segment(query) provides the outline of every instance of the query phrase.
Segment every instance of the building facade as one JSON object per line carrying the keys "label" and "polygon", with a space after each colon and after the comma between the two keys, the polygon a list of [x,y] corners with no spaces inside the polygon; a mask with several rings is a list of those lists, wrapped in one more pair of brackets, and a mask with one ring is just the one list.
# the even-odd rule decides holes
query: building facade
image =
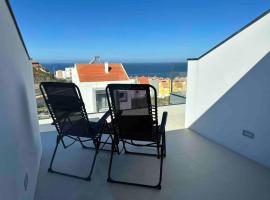
{"label": "building facade", "polygon": [[168,78],[152,77],[150,77],[149,80],[149,84],[150,84],[155,87],[155,90],[156,88],[158,98],[164,98],[170,96],[171,90],[171,80]]}
{"label": "building facade", "polygon": [[64,73],[64,71],[62,70],[56,70],[55,73],[55,78],[60,79],[64,79],[65,78]]}
{"label": "building facade", "polygon": [[173,79],[172,84],[172,92],[175,93],[185,93],[187,88],[187,82],[185,77],[179,77],[181,78],[177,78]]}
{"label": "building facade", "polygon": [[66,67],[64,73],[65,79],[71,80],[72,78],[72,68],[74,67]]}
{"label": "building facade", "polygon": [[94,64],[75,64],[72,70],[72,82],[76,84],[80,89],[85,105],[86,109],[88,113],[102,112],[108,109],[106,94],[105,90],[107,85],[111,83],[122,83],[126,84],[131,83],[135,83],[135,81],[130,79],[129,78],[122,64],[120,63],[108,63],[98,64],[92,63]]}

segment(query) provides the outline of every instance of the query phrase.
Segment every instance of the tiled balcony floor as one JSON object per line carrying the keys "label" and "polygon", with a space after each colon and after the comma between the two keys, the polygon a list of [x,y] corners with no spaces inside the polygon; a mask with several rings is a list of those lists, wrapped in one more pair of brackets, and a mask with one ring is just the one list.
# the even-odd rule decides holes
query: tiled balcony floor
{"label": "tiled balcony floor", "polygon": [[[172,199],[179,200],[241,200],[270,199],[270,170],[259,165],[212,142],[197,134],[189,130],[180,130],[167,133],[167,156],[164,161],[164,166],[162,187],[161,191],[117,184],[106,183],[109,160],[109,153],[101,151],[97,158],[97,162],[93,173],[92,180],[88,182],[55,174],[49,174],[47,171],[55,143],[55,132],[42,133],[43,154],[40,169],[36,193],[36,200],[73,200],[77,199],[128,200],[136,199],[155,200],[164,199],[168,200]],[[154,158],[130,155],[115,156],[113,176],[118,175],[126,179],[141,180],[147,183],[156,181],[159,161]],[[56,157],[54,168],[83,175],[88,173],[93,152],[88,150],[82,149],[79,144],[65,151],[61,146]]]}

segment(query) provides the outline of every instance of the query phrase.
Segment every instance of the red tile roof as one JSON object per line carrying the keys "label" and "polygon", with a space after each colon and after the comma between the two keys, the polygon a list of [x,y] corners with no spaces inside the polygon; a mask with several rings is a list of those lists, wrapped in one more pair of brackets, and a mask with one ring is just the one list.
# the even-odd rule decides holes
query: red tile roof
{"label": "red tile roof", "polygon": [[149,78],[144,76],[139,76],[141,77],[137,77],[137,79],[140,85],[141,84],[149,84]]}
{"label": "red tile roof", "polygon": [[78,75],[81,83],[82,82],[92,82],[111,81],[118,81],[129,80],[129,78],[125,71],[125,70],[122,65],[123,64],[113,64],[109,63],[109,71],[107,74],[105,71],[105,65],[103,64],[76,64],[76,69],[77,67]]}

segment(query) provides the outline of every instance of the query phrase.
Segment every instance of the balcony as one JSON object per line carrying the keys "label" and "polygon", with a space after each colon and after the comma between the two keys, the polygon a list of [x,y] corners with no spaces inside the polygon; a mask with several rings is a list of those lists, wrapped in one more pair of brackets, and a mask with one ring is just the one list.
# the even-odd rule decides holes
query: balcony
{"label": "balcony", "polygon": [[[255,163],[211,141],[188,129],[184,129],[167,132],[167,156],[164,161],[163,179],[161,191],[130,186],[106,183],[109,160],[109,153],[105,152],[101,152],[98,156],[91,182],[84,181],[49,173],[47,171],[55,143],[55,138],[56,134],[54,131],[41,133],[43,152],[39,171],[37,187],[35,195],[35,200],[60,199],[64,199],[68,200],[75,199],[155,199],[176,199],[195,200],[199,199],[216,200],[240,199],[251,200],[257,199],[264,200],[270,199],[270,193],[269,189],[270,181],[270,170]],[[158,163],[157,159],[149,159],[149,157],[123,155],[114,157],[117,161],[113,165],[115,175],[120,171],[123,178],[134,180],[142,180],[147,183],[151,183],[155,180],[158,170]],[[71,173],[80,173],[84,175],[88,172],[91,155],[90,150],[83,150],[79,144],[78,144],[67,150],[59,149],[59,153],[55,161],[55,168],[61,169]]]}
{"label": "balcony", "polygon": [[[129,186],[118,185],[107,183],[107,172],[109,164],[109,158],[110,154],[107,152],[100,152],[97,161],[91,182],[87,182],[57,175],[48,173],[47,171],[52,153],[54,148],[56,134],[54,126],[50,126],[51,119],[40,120],[40,125],[43,153],[39,173],[35,199],[75,199],[79,198],[108,199],[204,199],[255,199],[260,193],[260,199],[270,199],[270,194],[268,187],[270,180],[270,170],[218,144],[213,142],[191,130],[184,128],[185,120],[185,104],[158,106],[159,115],[164,111],[168,111],[167,138],[167,156],[164,161],[162,190],[158,191]],[[114,174],[119,175],[125,180],[139,180],[150,184],[155,182],[157,177],[159,162],[157,159],[150,159],[140,156],[135,156],[123,155],[115,157]],[[79,144],[77,144],[70,149],[66,150],[61,149],[55,162],[55,168],[74,174],[85,175],[89,169],[89,162],[93,155],[89,150],[83,150]],[[102,116],[103,113],[92,113],[88,115],[91,120],[95,120]]]}
{"label": "balcony", "polygon": [[[269,36],[270,11],[266,12],[208,52],[198,58],[189,60],[188,92],[186,105],[173,105],[159,107],[159,114],[166,110],[169,114],[167,130],[167,156],[164,161],[162,191],[136,187],[112,184],[106,183],[109,158],[109,153],[100,152],[94,171],[91,182],[84,181],[48,173],[47,171],[54,147],[56,134],[54,127],[50,125],[50,119],[42,120],[39,128],[34,91],[32,68],[30,58],[8,1],[3,0],[0,7],[0,19],[1,31],[0,44],[1,70],[0,77],[1,87],[0,103],[1,140],[0,189],[1,199],[20,199],[35,200],[52,199],[154,199],[215,200],[226,199],[239,200],[270,199],[270,156],[269,140],[270,96],[269,86],[270,40]],[[119,175],[126,179],[140,180],[150,184],[155,180],[158,167],[158,160],[135,156],[122,155],[115,158],[114,175]],[[83,149],[77,144],[66,150],[61,149],[55,161],[55,167],[60,170],[83,175],[89,170],[89,164],[91,157],[91,151]],[[101,116],[99,112],[88,116],[94,120]],[[245,137],[244,130],[253,133],[253,137]],[[191,129],[184,129],[184,122],[186,127]]]}

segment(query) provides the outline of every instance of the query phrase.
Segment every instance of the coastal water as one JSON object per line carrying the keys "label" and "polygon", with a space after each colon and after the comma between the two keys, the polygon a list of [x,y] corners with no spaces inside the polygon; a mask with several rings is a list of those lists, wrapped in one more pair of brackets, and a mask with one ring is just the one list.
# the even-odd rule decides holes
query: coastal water
{"label": "coastal water", "polygon": [[[123,63],[124,68],[125,68],[128,75],[131,76],[151,76],[170,77],[181,76],[185,76],[187,69],[187,63],[185,62],[179,62],[177,63]],[[57,70],[62,69],[62,70],[66,67],[72,66],[75,64],[71,63],[43,63],[43,66],[48,69],[51,73],[53,73]]]}

